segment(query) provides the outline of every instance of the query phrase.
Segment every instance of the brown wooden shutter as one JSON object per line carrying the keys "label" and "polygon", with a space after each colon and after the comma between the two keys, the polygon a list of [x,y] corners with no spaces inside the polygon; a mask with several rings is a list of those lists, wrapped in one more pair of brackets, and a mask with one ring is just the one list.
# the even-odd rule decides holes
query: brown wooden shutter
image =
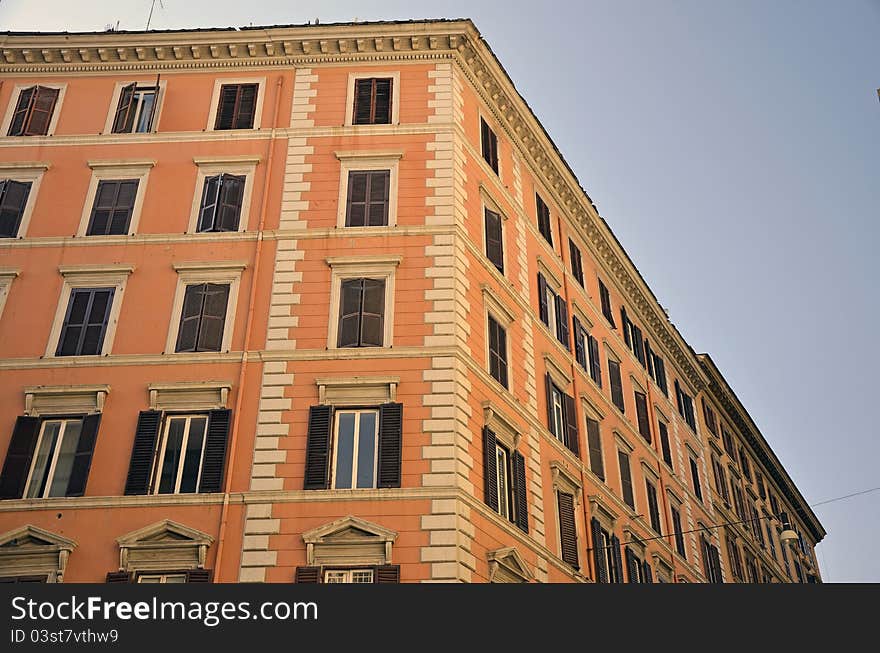
{"label": "brown wooden shutter", "polygon": [[627,573],[627,583],[639,583],[639,563],[636,557],[630,548],[627,545],[624,549],[624,556]]}
{"label": "brown wooden shutter", "polygon": [[22,498],[24,491],[39,433],[41,421],[38,417],[18,416],[15,425],[8,447],[0,479],[0,499],[17,499]]}
{"label": "brown wooden shutter", "polygon": [[212,571],[208,569],[200,568],[187,570],[186,575],[186,583],[210,583],[212,578]]}
{"label": "brown wooden shutter", "polygon": [[186,285],[177,340],[175,352],[191,352],[198,351],[199,331],[205,295],[208,283]]}
{"label": "brown wooden shutter", "polygon": [[572,328],[574,343],[575,358],[578,363],[584,370],[588,370],[586,358],[586,334],[576,314],[572,314]]}
{"label": "brown wooden shutter", "polygon": [[611,552],[615,574],[615,583],[623,583],[623,570],[620,541],[616,535],[612,535],[610,539],[611,541]]}
{"label": "brown wooden shutter", "polygon": [[615,406],[623,413],[625,413],[625,406],[622,385],[620,366],[619,362],[609,358],[608,361],[610,385],[611,387],[611,399]]}
{"label": "brown wooden shutter", "polygon": [[9,136],[19,136],[24,135],[25,123],[29,114],[36,91],[37,86],[21,89],[8,133]]}
{"label": "brown wooden shutter", "polygon": [[122,88],[120,95],[112,129],[112,133],[129,133],[132,131],[135,115],[134,103],[135,99],[135,92],[137,87],[137,83],[132,83]]}
{"label": "brown wooden shutter", "polygon": [[81,429],[66,491],[65,496],[72,497],[83,496],[90,468],[97,436],[101,419],[101,414],[86,415],[83,419]]}
{"label": "brown wooden shutter", "polygon": [[626,310],[624,306],[621,306],[620,310],[622,329],[626,345],[632,350],[631,323],[627,316]]}
{"label": "brown wooden shutter", "polygon": [[254,124],[258,88],[258,84],[242,84],[238,86],[233,127],[235,129],[252,129]]}
{"label": "brown wooden shutter", "polygon": [[658,421],[658,428],[661,446],[662,455],[663,459],[670,467],[674,469],[672,459],[667,427],[665,423]]}
{"label": "brown wooden shutter", "polygon": [[538,219],[538,223],[539,231],[542,235],[552,247],[552,233],[549,209],[546,204],[536,192],[536,211]]}
{"label": "brown wooden shutter", "polygon": [[643,582],[651,584],[653,583],[653,579],[652,570],[650,565],[646,559],[643,563],[643,578],[644,578]]}
{"label": "brown wooden shutter", "polygon": [[481,145],[483,158],[497,175],[498,172],[497,136],[489,126],[485,120],[481,118]]}
{"label": "brown wooden shutter", "polygon": [[341,281],[340,292],[340,302],[337,343],[337,347],[359,347],[361,329],[360,320],[362,308],[362,297],[363,279],[349,279]]}
{"label": "brown wooden shutter", "polygon": [[199,493],[214,493],[222,491],[223,479],[223,473],[225,466],[227,450],[227,445],[231,423],[231,409],[217,409],[209,412],[204,454],[199,489]]}
{"label": "brown wooden shutter", "polygon": [[616,328],[611,304],[609,291],[600,278],[598,281],[599,285],[601,306],[603,314],[610,324],[612,328]]}
{"label": "brown wooden shutter", "polygon": [[646,364],[643,346],[643,337],[640,328],[634,324],[630,323],[632,338],[632,350],[636,357],[643,366]]}
{"label": "brown wooden shutter", "polygon": [[622,451],[618,451],[618,460],[620,469],[621,481],[621,489],[622,497],[625,503],[634,509],[635,507],[629,456]]}
{"label": "brown wooden shutter", "polygon": [[576,409],[576,404],[573,398],[567,394],[562,394],[564,419],[566,426],[565,442],[567,447],[577,456],[579,456],[579,434],[578,419]]}
{"label": "brown wooden shutter", "polygon": [[196,351],[221,351],[230,286],[226,284],[219,284],[207,283],[204,287],[204,299],[199,328],[198,346]]}
{"label": "brown wooden shutter", "polygon": [[242,175],[222,174],[220,182],[219,204],[213,230],[222,232],[237,231],[239,227],[246,176]]}
{"label": "brown wooden shutter", "polygon": [[545,380],[546,402],[547,410],[548,428],[551,433],[558,437],[564,437],[564,434],[557,434],[555,431],[554,416],[552,396],[552,389],[554,386],[552,379],[549,373],[545,373]]}
{"label": "brown wooden shutter", "polygon": [[549,308],[547,300],[547,284],[544,275],[539,271],[537,276],[538,282],[539,315],[539,316],[544,325],[549,325]]}
{"label": "brown wooden shutter", "polygon": [[608,553],[604,546],[601,526],[597,518],[593,517],[591,520],[591,527],[592,543],[595,571],[595,582],[602,583],[609,583],[606,561]]}
{"label": "brown wooden shutter", "polygon": [[590,468],[593,473],[601,479],[605,480],[602,452],[600,430],[599,422],[587,416],[586,420],[588,447]]}
{"label": "brown wooden shutter", "polygon": [[579,568],[578,559],[577,538],[573,495],[562,492],[557,492],[557,499],[559,515],[561,554],[562,560],[577,570]]}
{"label": "brown wooden shutter", "polygon": [[564,345],[567,350],[570,350],[567,302],[562,295],[556,295],[556,321],[557,339]]}
{"label": "brown wooden shutter", "polygon": [[359,342],[360,346],[368,346],[381,347],[384,343],[385,284],[385,280],[365,278],[362,282],[362,297],[360,307],[360,337]]}
{"label": "brown wooden shutter", "polygon": [[369,226],[386,226],[388,222],[389,196],[390,190],[390,171],[386,170],[371,171],[368,176],[368,191],[366,199],[366,224]]}
{"label": "brown wooden shutter", "polygon": [[2,180],[0,184],[0,237],[16,238],[18,232],[31,187],[31,182],[20,182],[12,180]]}
{"label": "brown wooden shutter", "polygon": [[380,78],[373,81],[372,124],[390,124],[392,113],[393,78]]}
{"label": "brown wooden shutter", "polygon": [[373,105],[374,79],[368,78],[355,80],[355,93],[353,113],[353,124],[357,125],[362,124],[371,124],[373,116]]}
{"label": "brown wooden shutter", "polygon": [[133,576],[132,572],[119,570],[120,571],[112,571],[107,573],[106,578],[106,583],[131,583],[133,580]]}
{"label": "brown wooden shutter", "polygon": [[512,458],[515,505],[515,522],[518,528],[527,534],[529,532],[528,519],[528,495],[526,481],[525,465],[524,456],[517,451],[513,451]]}
{"label": "brown wooden shutter", "polygon": [[32,97],[27,117],[26,116],[23,131],[23,135],[48,135],[48,130],[59,92],[59,90],[40,86],[37,86]]}
{"label": "brown wooden shutter", "polygon": [[136,429],[124,492],[125,495],[145,495],[149,493],[151,476],[162,414],[160,411],[140,411]]}
{"label": "brown wooden shutter", "polygon": [[595,338],[590,335],[587,335],[588,343],[590,373],[591,377],[600,389],[602,387],[601,364],[598,342]]}
{"label": "brown wooden shutter", "polygon": [[652,441],[646,396],[645,394],[638,391],[634,391],[635,404],[636,408],[638,426],[639,432],[649,445]]}
{"label": "brown wooden shutter", "polygon": [[377,488],[401,488],[402,444],[402,419],[403,403],[386,403],[380,406],[379,427]]}
{"label": "brown wooden shutter", "polygon": [[220,202],[220,196],[223,174],[205,177],[204,181],[197,231],[202,232],[214,231],[217,224],[217,215]]}
{"label": "brown wooden shutter", "polygon": [[502,274],[504,273],[503,252],[502,227],[502,220],[499,214],[487,208],[485,210],[485,225],[486,253],[487,257]]}
{"label": "brown wooden shutter", "polygon": [[316,566],[297,566],[295,572],[295,578],[294,582],[300,584],[316,584],[321,582],[321,568]]}
{"label": "brown wooden shutter", "polygon": [[304,478],[304,489],[308,490],[317,489],[327,489],[329,485],[329,471],[330,459],[332,407],[327,405],[315,405],[310,407],[308,429]]}
{"label": "brown wooden shutter", "polygon": [[485,425],[483,431],[484,459],[484,496],[486,505],[492,509],[496,514],[499,510],[496,447],[496,437],[494,432]]}
{"label": "brown wooden shutter", "polygon": [[101,353],[104,337],[112,304],[115,288],[85,288],[72,290],[70,296],[55,356],[94,355]]}
{"label": "brown wooden shutter", "polygon": [[694,493],[699,500],[703,500],[701,485],[698,466],[696,462],[693,458],[690,458],[690,466],[692,478],[693,485],[693,489]]}
{"label": "brown wooden shutter", "polygon": [[348,175],[348,188],[346,202],[346,227],[359,227],[367,225],[367,200],[369,180],[369,173],[366,171],[350,171]]}
{"label": "brown wooden shutter", "polygon": [[146,126],[146,133],[153,133],[157,131],[157,126],[154,122],[161,93],[160,78],[160,74],[157,74],[153,102],[151,106],[150,113]]}
{"label": "brown wooden shutter", "polygon": [[583,269],[582,258],[580,250],[570,238],[569,243],[571,264],[572,274],[583,288],[584,284]]}
{"label": "brown wooden shutter", "polygon": [[646,480],[646,491],[649,513],[650,524],[652,529],[659,534],[662,534],[661,524],[656,489],[653,484]]}
{"label": "brown wooden shutter", "polygon": [[381,584],[396,584],[400,583],[400,565],[381,565],[376,567],[375,572],[375,582]]}

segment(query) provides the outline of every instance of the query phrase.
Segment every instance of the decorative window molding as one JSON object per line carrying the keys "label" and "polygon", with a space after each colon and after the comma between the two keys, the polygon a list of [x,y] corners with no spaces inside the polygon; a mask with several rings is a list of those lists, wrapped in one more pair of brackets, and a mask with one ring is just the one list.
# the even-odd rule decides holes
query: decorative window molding
{"label": "decorative window molding", "polygon": [[656,469],[652,467],[651,461],[645,458],[639,458],[642,470],[647,480],[651,480],[655,484],[659,482],[659,477],[658,473]]}
{"label": "decorative window molding", "polygon": [[399,124],[400,88],[400,71],[388,72],[378,71],[353,72],[349,74],[347,85],[345,126],[353,126],[353,118],[355,94],[355,82],[359,79],[370,79],[374,78],[379,79],[392,79],[391,86],[392,95],[391,100],[391,112],[390,125],[357,125],[357,127],[386,127]]}
{"label": "decorative window molding", "polygon": [[[0,162],[0,179],[9,179],[24,183],[30,183],[31,185],[19,225],[17,237],[22,238],[26,236],[39,192],[40,185],[44,175],[52,165],[48,162],[32,161],[23,161],[19,162]],[[1,131],[0,137],[5,136],[6,131]]]}
{"label": "decorative window molding", "polygon": [[594,494],[587,497],[589,504],[591,516],[596,518],[604,528],[610,533],[614,532],[616,523],[619,515],[606,500],[605,498],[598,494]]}
{"label": "decorative window molding", "polygon": [[527,563],[514,546],[487,552],[487,558],[489,562],[489,583],[527,583],[532,581],[534,577]]}
{"label": "decorative window molding", "polygon": [[86,194],[80,222],[77,231],[76,236],[85,236],[88,229],[92,211],[96,196],[99,182],[106,180],[136,179],[138,183],[136,194],[128,229],[128,234],[132,235],[137,233],[150,171],[155,165],[155,160],[109,160],[101,161],[91,160],[86,163],[92,170],[92,176]]}
{"label": "decorative window molding", "polygon": [[546,353],[543,356],[545,363],[545,368],[553,381],[563,392],[572,382],[572,378],[570,373],[557,363],[550,354]]}
{"label": "decorative window molding", "polygon": [[221,381],[206,381],[202,382],[154,383],[147,385],[150,399],[149,404],[152,410],[166,411],[183,410],[208,410],[226,407],[231,386],[231,382]]}
{"label": "decorative window molding", "polygon": [[[250,212],[255,177],[256,167],[261,161],[261,157],[257,155],[224,155],[226,156],[194,157],[193,161],[197,168],[195,187],[186,233],[197,235],[201,233],[197,231],[202,199],[206,178],[217,175],[224,174],[243,175],[245,178],[238,229],[234,233],[247,231],[250,223]],[[208,232],[215,236],[218,232]]]}
{"label": "decorative window molding", "polygon": [[623,544],[630,546],[638,556],[640,558],[644,558],[645,554],[646,545],[642,538],[638,533],[630,524],[623,525],[622,532],[624,539]]}
{"label": "decorative window molding", "polygon": [[8,268],[0,268],[0,318],[2,318],[4,307],[11,289],[12,284],[14,280],[19,274],[19,270]]}
{"label": "decorative window molding", "polygon": [[634,452],[635,448],[616,428],[613,432],[616,443],[619,449],[628,455],[632,454]]}
{"label": "decorative window molding", "polygon": [[382,376],[380,377],[319,377],[315,379],[315,383],[318,387],[320,404],[336,406],[351,406],[374,405],[396,401],[396,393],[401,377],[393,376]]}
{"label": "decorative window molding", "polygon": [[659,582],[670,583],[673,576],[673,567],[671,562],[657,553],[652,553],[651,557],[653,561],[653,566]]}
{"label": "decorative window molding", "polygon": [[572,312],[579,320],[584,328],[588,333],[591,332],[594,327],[593,321],[588,317],[586,312],[580,308],[578,304],[572,301],[571,306]]}
{"label": "decorative window molding", "polygon": [[58,95],[53,108],[53,112],[48,126],[46,136],[53,136],[55,132],[57,124],[61,111],[67,88],[67,83],[34,83],[23,83],[15,84],[12,90],[6,113],[0,126],[0,137],[6,137],[9,131],[21,91],[36,85],[46,88],[58,90]]}
{"label": "decorative window molding", "polygon": [[585,392],[581,392],[580,395],[582,406],[585,412],[585,416],[600,422],[605,418],[606,412]]}
{"label": "decorative window molding", "polygon": [[204,568],[207,556],[207,549],[215,539],[210,535],[167,519],[121,536],[117,540],[120,550],[119,570],[128,572],[181,570]]}
{"label": "decorative window molding", "polygon": [[102,412],[107,395],[110,390],[110,385],[69,385],[65,386],[32,386],[24,388],[25,400],[25,414],[34,417],[50,415],[58,415]]}
{"label": "decorative window molding", "polygon": [[[215,126],[221,90],[222,86],[226,85],[249,84],[258,84],[256,103],[254,113],[253,126],[249,129],[258,130],[261,126],[262,110],[266,92],[266,77],[218,77],[215,81],[208,113],[206,131],[215,131]],[[237,130],[218,130],[221,131],[239,131]]]}
{"label": "decorative window molding", "polygon": [[154,100],[154,104],[155,108],[151,126],[149,132],[120,132],[114,133],[113,128],[123,88],[133,83],[137,83],[138,87],[151,87],[155,88],[155,78],[135,80],[133,79],[116,82],[109,106],[108,110],[108,114],[102,134],[112,134],[117,135],[129,133],[155,133],[161,117],[166,91],[167,81],[160,79],[158,92]]}
{"label": "decorative window molding", "polygon": [[374,523],[352,516],[348,516],[303,533],[302,537],[307,549],[307,565],[312,566],[384,565],[392,564],[392,548],[398,533]]}
{"label": "decorative window molding", "polygon": [[[45,357],[54,359],[72,291],[79,288],[115,287],[113,298],[100,355],[106,355],[111,352],[122,304],[127,279],[134,270],[134,266],[125,264],[114,265],[88,265],[60,266],[58,269],[64,280],[46,348]],[[76,358],[68,356],[66,358]]]}
{"label": "decorative window molding", "polygon": [[[383,279],[385,283],[385,297],[383,321],[384,327],[383,347],[392,347],[393,341],[395,282],[396,270],[402,261],[402,255],[380,255],[376,256],[364,255],[362,256],[328,257],[325,261],[331,269],[330,308],[327,345],[328,349],[337,349],[342,280],[356,278],[368,278]],[[353,356],[357,356],[357,348],[349,348]]]}
{"label": "decorative window molding", "polygon": [[570,472],[566,468],[565,464],[559,461],[553,460],[550,463],[553,490],[569,493],[574,495],[576,504],[580,503],[582,489],[579,480]]}
{"label": "decorative window molding", "polygon": [[348,203],[349,175],[350,171],[373,170],[389,170],[389,175],[387,227],[397,226],[398,191],[399,181],[399,161],[404,155],[403,151],[336,151],[335,156],[340,162],[340,177],[337,218],[337,228],[355,229],[363,227],[346,227],[346,214]]}
{"label": "decorative window molding", "polygon": [[77,545],[74,541],[29,524],[0,535],[0,577],[29,576],[45,576],[48,583],[62,583],[70,554]]}
{"label": "decorative window molding", "polygon": [[496,438],[503,444],[512,451],[516,450],[521,442],[522,436],[521,430],[509,416],[499,409],[498,405],[490,401],[484,401],[482,405],[484,417],[484,424],[490,428],[495,434]]}
{"label": "decorative window molding", "polygon": [[174,263],[173,267],[178,274],[178,280],[172,308],[170,324],[164,354],[175,353],[184,299],[187,285],[202,283],[229,284],[229,290],[221,349],[221,351],[229,351],[232,343],[235,321],[237,301],[242,272],[247,266],[246,261],[201,261],[195,262]]}
{"label": "decorative window molding", "polygon": [[500,324],[507,330],[515,320],[517,316],[500,297],[495,292],[489,285],[484,283],[480,285],[483,296],[484,304],[487,309]]}
{"label": "decorative window molding", "polygon": [[540,271],[544,276],[546,281],[557,291],[563,286],[560,276],[554,271],[552,265],[548,265],[544,258],[539,254],[536,259],[539,273]]}

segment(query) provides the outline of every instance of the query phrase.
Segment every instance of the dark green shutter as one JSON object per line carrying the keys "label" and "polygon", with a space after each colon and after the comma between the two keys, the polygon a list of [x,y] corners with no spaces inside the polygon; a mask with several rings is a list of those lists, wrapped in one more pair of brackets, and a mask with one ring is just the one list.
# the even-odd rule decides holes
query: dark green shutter
{"label": "dark green shutter", "polygon": [[614,568],[615,570],[615,582],[619,583],[623,583],[623,567],[621,554],[620,539],[615,535],[611,535],[611,550]]}
{"label": "dark green shutter", "polygon": [[601,368],[601,359],[599,353],[598,340],[590,335],[587,336],[588,341],[590,372],[591,377],[600,389],[602,387]]}
{"label": "dark green shutter", "polygon": [[145,495],[149,493],[152,468],[161,421],[161,411],[140,411],[136,429],[124,492],[125,495]]}
{"label": "dark green shutter", "polygon": [[577,456],[579,456],[579,436],[578,419],[576,409],[576,403],[572,397],[563,393],[563,412],[566,431],[565,436],[565,442],[567,447]]}
{"label": "dark green shutter", "polygon": [[529,533],[528,518],[528,495],[526,482],[525,465],[525,461],[523,455],[517,451],[513,451],[512,456],[515,503],[515,520],[517,527],[525,533]]}
{"label": "dark green shutter", "polygon": [[403,403],[385,403],[380,408],[378,454],[378,488],[401,488],[402,446],[402,419]]}
{"label": "dark green shutter", "polygon": [[609,583],[607,564],[606,565],[607,556],[609,552],[605,549],[601,526],[598,520],[594,516],[591,520],[592,545],[593,549],[595,569],[595,580],[599,583]]}
{"label": "dark green shutter", "polygon": [[651,584],[653,583],[653,579],[652,570],[650,565],[647,560],[643,562],[643,576],[644,580],[643,582]]}
{"label": "dark green shutter", "polygon": [[639,583],[639,564],[638,560],[630,548],[627,545],[624,549],[624,556],[627,573],[627,583]]}
{"label": "dark green shutter", "polygon": [[226,459],[227,446],[231,422],[231,409],[218,409],[210,411],[208,420],[206,441],[199,489],[199,493],[214,493],[222,491],[223,475]]}
{"label": "dark green shutter", "polygon": [[496,514],[499,510],[497,476],[496,437],[493,431],[484,425],[483,430],[484,460],[484,490],[485,502]]}
{"label": "dark green shutter", "polygon": [[578,317],[573,314],[572,317],[572,329],[574,337],[575,355],[576,360],[583,369],[588,370],[587,366],[585,346],[585,333]]}
{"label": "dark green shutter", "polygon": [[0,479],[0,499],[17,499],[23,496],[38,436],[41,421],[38,417],[20,416],[16,419],[15,426],[8,447]]}
{"label": "dark green shutter", "polygon": [[332,408],[328,405],[310,406],[304,477],[304,489],[308,490],[317,489],[327,489],[329,484],[330,447]]}
{"label": "dark green shutter", "polygon": [[539,315],[539,319],[546,325],[549,325],[549,308],[547,300],[547,284],[544,275],[539,271],[537,276],[538,282]]}
{"label": "dark green shutter", "polygon": [[649,418],[648,416],[647,399],[645,394],[638,391],[634,391],[638,428],[639,432],[649,445],[652,441]]}
{"label": "dark green shutter", "polygon": [[568,313],[566,300],[560,295],[556,295],[556,321],[557,339],[564,345],[566,349],[570,350],[569,339]]}
{"label": "dark green shutter", "polygon": [[586,420],[589,458],[590,468],[593,473],[601,479],[605,480],[600,431],[599,421],[587,417]]}
{"label": "dark green shutter", "polygon": [[564,562],[570,565],[576,570],[579,568],[578,559],[576,526],[574,510],[574,501],[572,495],[564,492],[557,492],[557,499],[559,515],[559,520],[561,551],[561,556]]}
{"label": "dark green shutter", "polygon": [[83,419],[80,434],[65,496],[72,497],[83,496],[88,477],[101,418],[101,414],[86,415]]}

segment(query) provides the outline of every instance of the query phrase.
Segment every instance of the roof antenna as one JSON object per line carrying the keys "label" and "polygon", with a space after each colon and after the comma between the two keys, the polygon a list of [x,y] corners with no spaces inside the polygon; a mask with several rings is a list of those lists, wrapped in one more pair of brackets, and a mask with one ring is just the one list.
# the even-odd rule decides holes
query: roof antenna
{"label": "roof antenna", "polygon": [[[146,26],[146,30],[149,31],[152,17],[155,5],[157,0],[152,0],[149,14]],[[161,0],[158,0],[160,7],[160,8],[164,10],[164,5]]]}

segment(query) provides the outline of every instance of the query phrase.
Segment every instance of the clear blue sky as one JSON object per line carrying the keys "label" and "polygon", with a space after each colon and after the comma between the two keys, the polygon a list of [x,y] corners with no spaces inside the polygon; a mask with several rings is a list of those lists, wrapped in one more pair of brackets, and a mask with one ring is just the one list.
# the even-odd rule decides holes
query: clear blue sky
{"label": "clear blue sky", "polygon": [[[153,15],[152,28],[208,27],[412,18],[472,17],[687,341],[699,352],[710,352],[808,501],[815,502],[879,486],[880,432],[872,388],[880,371],[880,293],[875,262],[880,239],[880,100],[880,4],[879,0],[804,1],[652,1],[502,2],[387,0],[381,3],[309,1],[164,0]],[[880,535],[880,491],[814,509],[830,534],[819,548],[819,559],[826,581],[880,581],[880,561],[874,546]],[[0,30],[99,30],[118,21],[120,29],[144,29],[151,0],[75,3],[65,0],[0,0]]]}

